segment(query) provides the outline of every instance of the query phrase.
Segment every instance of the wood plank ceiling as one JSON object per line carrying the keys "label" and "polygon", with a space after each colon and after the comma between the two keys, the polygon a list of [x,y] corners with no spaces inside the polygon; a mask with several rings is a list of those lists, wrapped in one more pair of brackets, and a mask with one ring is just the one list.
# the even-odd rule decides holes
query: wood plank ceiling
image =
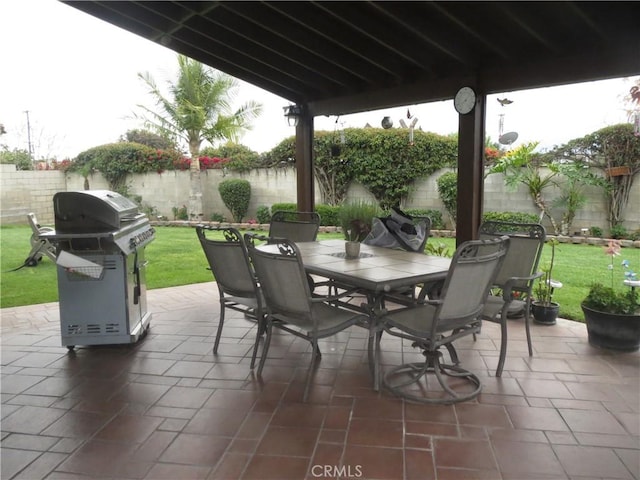
{"label": "wood plank ceiling", "polygon": [[313,155],[313,116],[335,115],[450,99],[462,85],[473,86],[480,95],[472,115],[460,115],[459,132],[457,242],[475,238],[482,217],[484,121],[485,98],[488,94],[640,74],[640,1],[593,2],[547,1],[539,2],[321,1],[64,1],[69,5],[303,106],[303,116],[296,130],[297,206],[304,211],[314,208]]}
{"label": "wood plank ceiling", "polygon": [[396,105],[427,102],[451,98],[460,85],[473,84],[484,94],[630,75],[640,73],[640,2],[540,2],[316,1],[213,1],[71,1],[70,5],[294,102],[308,105],[311,113],[318,115],[350,113]]}

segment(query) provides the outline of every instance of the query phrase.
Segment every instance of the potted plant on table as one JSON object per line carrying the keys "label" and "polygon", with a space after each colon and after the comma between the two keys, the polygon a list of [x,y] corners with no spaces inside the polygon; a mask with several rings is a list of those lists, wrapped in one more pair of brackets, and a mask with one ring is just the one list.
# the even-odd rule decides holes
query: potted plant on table
{"label": "potted plant on table", "polygon": [[345,234],[346,241],[345,248],[346,256],[350,258],[354,258],[359,256],[360,248],[360,244],[368,235],[371,229],[367,223],[360,219],[355,219],[350,222],[350,227]]}
{"label": "potted plant on table", "polygon": [[351,258],[359,257],[360,242],[362,242],[370,232],[373,218],[380,215],[380,210],[378,206],[370,203],[369,202],[355,202],[342,205],[339,214],[339,219],[341,228],[346,241],[345,248],[346,255]]}
{"label": "potted plant on table", "polygon": [[[611,257],[609,268],[611,272],[611,286],[606,286],[601,283],[593,283],[587,296],[581,304],[585,319],[587,328],[589,343],[594,346],[609,349],[627,351],[637,351],[640,347],[640,301],[638,293],[635,289],[638,279],[637,274],[631,270],[630,263],[625,259],[621,263],[624,273],[621,280],[622,285],[617,285],[613,259],[620,254],[621,246],[618,240],[610,240],[605,248],[605,253]],[[628,286],[624,286],[625,282]]]}
{"label": "potted plant on table", "polygon": [[548,325],[555,325],[559,310],[559,303],[551,301],[555,285],[552,275],[555,258],[555,248],[558,241],[554,238],[547,241],[551,248],[551,259],[547,266],[541,268],[543,274],[538,280],[534,288],[534,295],[535,299],[532,303],[532,312],[535,322]]}

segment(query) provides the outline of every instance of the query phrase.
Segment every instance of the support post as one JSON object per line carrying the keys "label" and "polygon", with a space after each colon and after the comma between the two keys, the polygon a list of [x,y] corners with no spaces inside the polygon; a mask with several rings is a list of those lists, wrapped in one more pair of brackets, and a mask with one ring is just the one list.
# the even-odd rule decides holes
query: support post
{"label": "support post", "polygon": [[457,207],[456,230],[456,244],[459,245],[465,241],[478,238],[478,230],[482,220],[483,204],[483,184],[485,129],[486,94],[479,92],[474,110],[468,114],[459,116],[458,150]]}
{"label": "support post", "polygon": [[296,127],[295,156],[296,160],[297,182],[297,207],[299,211],[305,211],[310,212],[314,211],[315,205],[315,189],[313,169],[313,145],[314,123],[313,118],[308,112],[307,108],[303,108],[301,116]]}

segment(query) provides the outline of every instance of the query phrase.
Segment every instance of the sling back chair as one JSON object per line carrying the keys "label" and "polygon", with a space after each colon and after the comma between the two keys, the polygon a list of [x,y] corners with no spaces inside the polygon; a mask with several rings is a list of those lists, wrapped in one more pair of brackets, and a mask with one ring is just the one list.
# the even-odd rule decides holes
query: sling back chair
{"label": "sling back chair", "polygon": [[[293,242],[299,242],[316,241],[321,221],[320,215],[316,212],[288,211],[280,210],[273,213],[270,222],[269,237],[274,238],[286,238]],[[311,275],[307,275],[307,279],[313,291],[315,287],[315,280]]]}
{"label": "sling back chair", "polygon": [[[226,308],[243,313],[246,317],[254,319],[258,322],[256,337],[253,350],[250,368],[254,368],[259,342],[265,328],[264,317],[264,299],[248,256],[244,240],[239,231],[230,227],[211,227],[199,225],[196,229],[197,235],[219,290],[220,306],[220,318],[213,350],[214,354],[217,354],[225,319]],[[219,232],[223,235],[224,239],[216,239],[206,238],[205,231],[214,231]]]}
{"label": "sling back chair", "polygon": [[287,239],[268,237],[248,233],[244,236],[247,248],[265,298],[266,308],[266,336],[258,369],[258,377],[262,372],[268,355],[272,337],[273,328],[277,328],[309,341],[312,347],[311,361],[308,369],[303,401],[307,401],[314,367],[320,355],[318,340],[334,335],[343,330],[357,324],[368,327],[368,315],[343,309],[331,304],[338,297],[321,297],[312,295],[299,249],[295,243]]}
{"label": "sling back chair", "polygon": [[530,315],[532,296],[532,292],[536,279],[542,276],[542,272],[537,271],[540,258],[545,243],[546,233],[544,227],[536,223],[523,223],[487,221],[480,226],[479,233],[480,239],[487,239],[505,235],[509,236],[511,240],[509,250],[494,282],[493,289],[499,290],[499,294],[490,295],[485,306],[483,313],[483,320],[501,324],[501,344],[496,376],[501,377],[505,361],[507,348],[507,319],[524,313],[525,328],[529,355],[533,356],[530,328]]}
{"label": "sling back chair", "polygon": [[[450,404],[474,398],[480,393],[482,386],[477,376],[459,365],[453,342],[465,336],[472,335],[480,331],[482,312],[491,286],[508,250],[509,238],[505,236],[496,239],[468,241],[459,246],[454,255],[443,288],[441,297],[406,309],[384,312],[379,319],[379,327],[388,334],[410,341],[414,347],[421,349],[424,361],[404,364],[391,369],[383,377],[383,385],[397,395],[412,401],[434,404]],[[376,342],[374,357],[376,371],[380,371],[380,342],[379,337]],[[453,364],[444,364],[441,346],[448,349]],[[427,379],[434,374],[441,389],[434,389],[435,383]],[[455,379],[450,385],[449,378]]]}
{"label": "sling back chair", "polygon": [[275,211],[272,216],[270,222],[269,237],[284,238],[288,239],[293,242],[315,241],[318,233],[321,219],[319,214],[315,212],[283,211]]}

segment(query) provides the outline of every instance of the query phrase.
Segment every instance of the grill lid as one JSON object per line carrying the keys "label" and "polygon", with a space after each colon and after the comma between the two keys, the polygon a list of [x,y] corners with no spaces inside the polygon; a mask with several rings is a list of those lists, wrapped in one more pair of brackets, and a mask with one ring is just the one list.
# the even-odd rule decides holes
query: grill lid
{"label": "grill lid", "polygon": [[139,210],[135,203],[123,196],[115,192],[106,190],[88,190],[85,191],[58,192],[53,197],[55,224],[55,228],[58,233],[81,233],[108,232],[122,228],[124,222],[131,222],[145,216]]}

